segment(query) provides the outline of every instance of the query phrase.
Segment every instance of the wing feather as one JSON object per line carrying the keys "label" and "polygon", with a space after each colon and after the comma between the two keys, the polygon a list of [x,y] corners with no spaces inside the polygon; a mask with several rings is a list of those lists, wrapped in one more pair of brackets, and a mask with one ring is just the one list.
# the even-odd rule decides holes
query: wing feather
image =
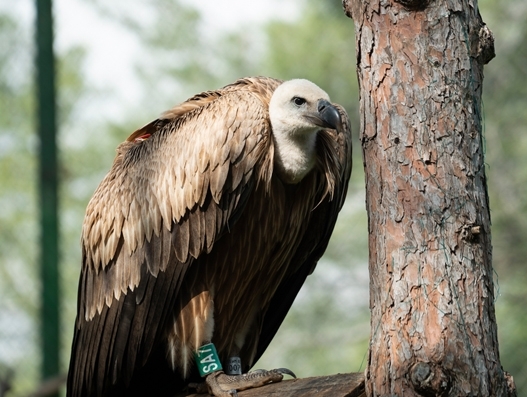
{"label": "wing feather", "polygon": [[121,293],[125,293],[126,289],[123,290],[123,286],[126,285],[126,280],[130,277],[130,273],[128,268],[125,267],[120,265],[116,265],[115,268],[116,273],[115,278],[116,287],[119,287],[119,293],[114,296],[119,297]]}
{"label": "wing feather", "polygon": [[162,252],[163,246],[163,240],[158,238],[157,238],[152,241],[145,244],[144,251],[147,268],[149,272],[152,276],[157,277],[160,269]]}
{"label": "wing feather", "polygon": [[198,258],[202,251],[202,233],[200,212],[198,208],[196,208],[189,213],[189,218],[188,222],[189,228],[189,255],[194,258]]}
{"label": "wing feather", "polygon": [[230,167],[226,165],[216,167],[211,176],[210,183],[210,187],[215,203],[219,203],[223,192],[222,190],[228,175]]}
{"label": "wing feather", "polygon": [[188,257],[189,251],[189,228],[188,215],[181,223],[178,227],[174,228],[172,242],[175,249],[176,257],[177,260],[182,263],[186,262]]}
{"label": "wing feather", "polygon": [[160,234],[158,237],[161,244],[162,241],[160,268],[161,271],[166,271],[167,267],[170,262],[170,256],[173,250],[172,243],[172,233],[167,228],[162,228],[160,230]]}
{"label": "wing feather", "polygon": [[209,188],[209,173],[206,173],[202,174],[202,178],[199,179],[199,187],[197,191],[197,192],[201,198],[198,203],[197,203],[200,208],[204,208],[204,204],[207,197],[208,192]]}
{"label": "wing feather", "polygon": [[78,322],[80,317],[84,318],[86,322],[89,318],[86,308],[85,301],[94,301],[94,293],[93,289],[94,287],[94,283],[91,276],[92,269],[86,269],[83,273],[83,275],[80,280],[78,290],[82,292],[82,297],[79,292],[78,300],[78,307],[77,320]]}
{"label": "wing feather", "polygon": [[102,257],[100,259],[102,262],[107,263],[111,260],[111,253],[116,252],[120,237],[121,236],[113,231],[118,228],[115,227],[116,219],[112,219],[110,228],[109,228],[105,237],[106,245],[106,249],[101,253]]}
{"label": "wing feather", "polygon": [[206,252],[210,254],[212,247],[215,240],[216,230],[216,224],[218,217],[217,210],[218,212],[218,207],[215,205],[209,205],[207,211],[204,212],[204,226],[206,233],[205,238],[206,236]]}

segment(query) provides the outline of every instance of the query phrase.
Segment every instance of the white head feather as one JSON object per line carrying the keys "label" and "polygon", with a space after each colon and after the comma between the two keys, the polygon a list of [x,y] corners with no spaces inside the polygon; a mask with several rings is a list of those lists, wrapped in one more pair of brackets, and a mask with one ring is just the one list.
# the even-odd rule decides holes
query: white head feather
{"label": "white head feather", "polygon": [[318,104],[320,100],[329,101],[329,95],[309,80],[295,79],[282,83],[275,91],[272,96],[269,107],[269,112],[275,146],[275,166],[279,172],[280,177],[287,183],[298,183],[312,170],[316,162],[316,142],[317,132],[322,129],[320,121],[316,125],[316,118],[319,117]]}

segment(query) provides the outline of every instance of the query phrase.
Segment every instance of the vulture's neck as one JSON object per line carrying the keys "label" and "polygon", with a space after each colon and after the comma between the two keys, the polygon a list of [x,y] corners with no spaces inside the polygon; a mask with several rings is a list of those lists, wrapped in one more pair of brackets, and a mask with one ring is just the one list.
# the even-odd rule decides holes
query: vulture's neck
{"label": "vulture's neck", "polygon": [[273,135],[275,146],[275,165],[280,177],[284,182],[294,184],[298,183],[314,168],[316,161],[316,147],[317,129],[311,129],[308,131],[295,131],[297,132],[275,130]]}

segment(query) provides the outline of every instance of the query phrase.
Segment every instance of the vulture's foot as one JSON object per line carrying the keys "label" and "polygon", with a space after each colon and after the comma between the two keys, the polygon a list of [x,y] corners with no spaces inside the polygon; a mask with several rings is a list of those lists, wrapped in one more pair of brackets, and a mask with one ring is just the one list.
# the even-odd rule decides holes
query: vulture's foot
{"label": "vulture's foot", "polygon": [[212,395],[218,397],[228,397],[237,396],[237,391],[259,387],[271,383],[276,383],[282,381],[284,373],[296,378],[295,374],[288,369],[284,368],[269,370],[264,370],[260,369],[240,375],[226,375],[223,371],[219,371],[209,374],[205,380],[205,384],[195,385],[188,385],[197,389],[198,393],[207,391]]}

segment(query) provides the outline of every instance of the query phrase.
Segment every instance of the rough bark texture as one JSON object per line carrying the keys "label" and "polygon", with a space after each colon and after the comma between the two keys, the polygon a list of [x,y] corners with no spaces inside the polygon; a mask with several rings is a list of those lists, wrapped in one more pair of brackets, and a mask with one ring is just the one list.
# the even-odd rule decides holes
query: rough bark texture
{"label": "rough bark texture", "polygon": [[355,21],[361,114],[361,135],[367,190],[367,208],[369,216],[371,343],[365,388],[370,396],[499,396],[514,395],[512,379],[502,371],[499,358],[494,303],[493,271],[491,261],[490,218],[486,185],[481,120],[481,94],[484,64],[494,56],[492,35],[481,20],[476,1],[460,0],[413,1],[403,0],[343,0],[344,10]]}

